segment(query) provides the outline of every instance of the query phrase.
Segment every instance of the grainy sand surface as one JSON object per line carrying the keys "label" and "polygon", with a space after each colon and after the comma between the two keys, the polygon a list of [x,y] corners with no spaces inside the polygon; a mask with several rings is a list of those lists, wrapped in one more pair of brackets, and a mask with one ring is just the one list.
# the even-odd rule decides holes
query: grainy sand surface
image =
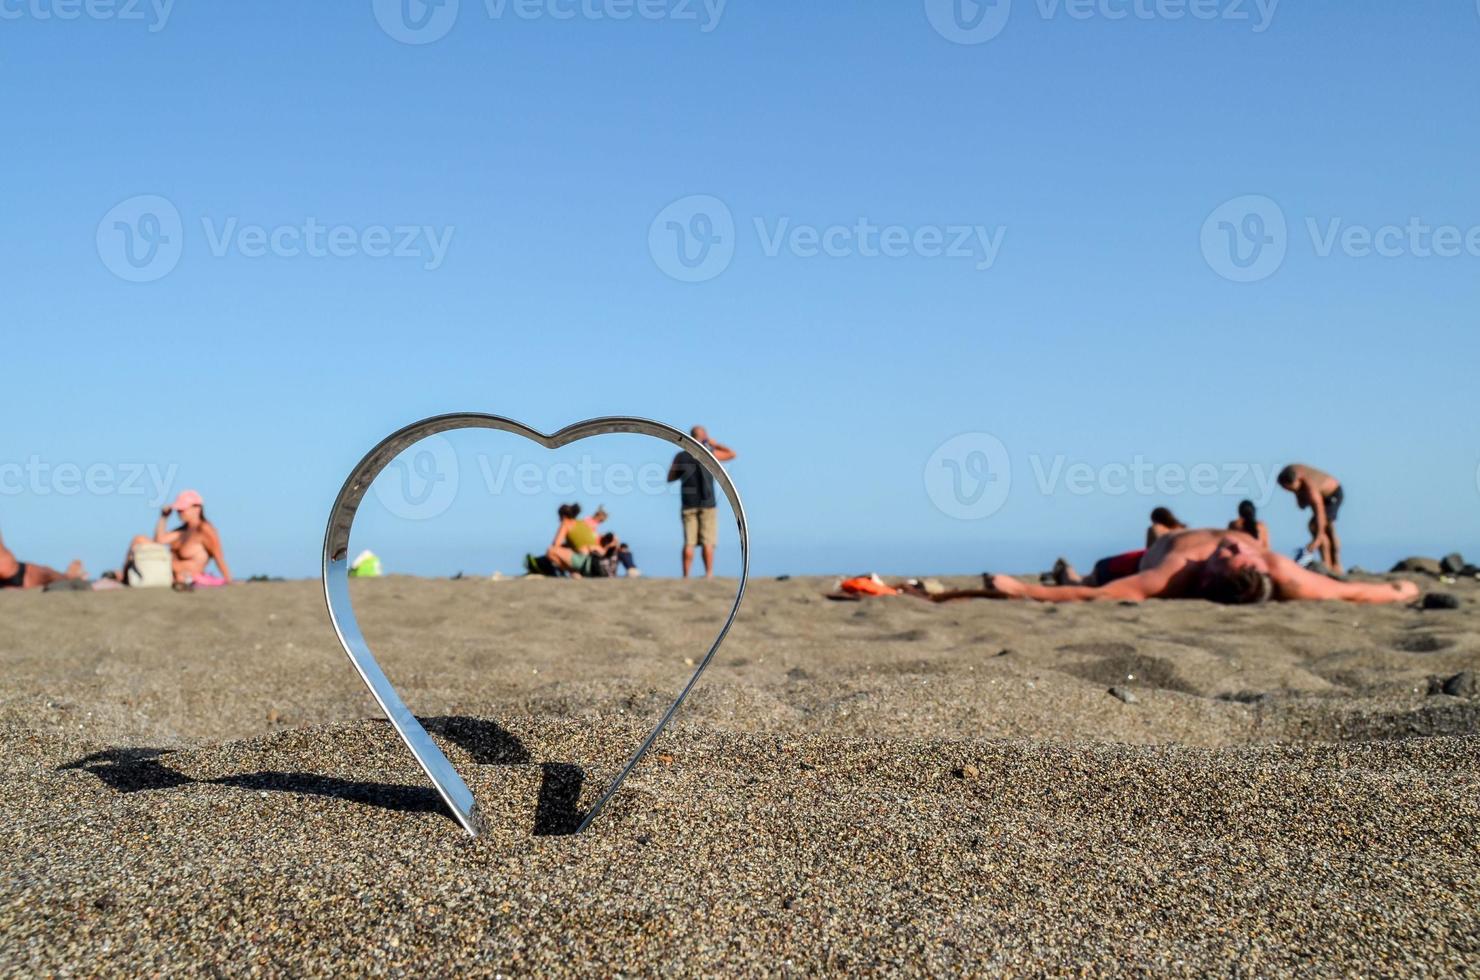
{"label": "grainy sand surface", "polygon": [[355,584],[360,619],[386,671],[470,782],[489,826],[474,842],[452,821],[359,682],[329,629],[316,582],[246,585],[214,593],[0,594],[0,855],[0,975],[132,973],[767,973],[878,970],[905,972],[1459,975],[1480,970],[1480,700],[1434,692],[1432,680],[1480,670],[1480,586],[1426,584],[1462,598],[1458,612],[1313,604],[1227,609],[1196,602],[1058,607],[992,602],[937,606],[906,598],[830,604],[822,579],[754,583],[736,630],[676,723],[586,835],[564,834],[676,692],[721,620],[730,596],[726,583],[384,580]]}

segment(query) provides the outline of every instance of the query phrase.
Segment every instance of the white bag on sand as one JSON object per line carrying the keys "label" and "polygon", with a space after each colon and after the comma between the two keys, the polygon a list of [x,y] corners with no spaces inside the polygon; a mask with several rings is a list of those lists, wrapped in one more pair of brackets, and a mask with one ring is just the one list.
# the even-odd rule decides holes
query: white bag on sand
{"label": "white bag on sand", "polygon": [[173,581],[170,549],[165,545],[152,543],[137,545],[133,550],[127,573],[127,584],[132,587],[139,588],[170,587]]}

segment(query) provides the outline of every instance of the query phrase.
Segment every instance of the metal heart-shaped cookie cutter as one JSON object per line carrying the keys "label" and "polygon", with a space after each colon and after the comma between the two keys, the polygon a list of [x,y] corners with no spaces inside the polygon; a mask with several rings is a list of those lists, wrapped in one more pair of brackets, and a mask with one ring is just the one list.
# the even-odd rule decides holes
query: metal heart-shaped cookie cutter
{"label": "metal heart-shaped cookie cutter", "polygon": [[324,543],[322,577],[330,618],[341,644],[370,691],[460,824],[474,837],[482,830],[475,799],[462,778],[399,696],[376,661],[356,621],[349,593],[348,547],[354,518],[363,498],[378,474],[406,449],[432,435],[460,429],[492,429],[522,436],[550,450],[590,437],[605,434],[639,434],[658,438],[686,450],[714,479],[728,499],[737,522],[741,552],[741,571],[734,602],[715,640],[676,699],[584,817],[575,832],[580,833],[590,825],[673,718],[718,651],[738,614],[748,579],[748,534],[744,510],[735,486],[711,452],[687,434],[663,423],[632,417],[606,417],[579,422],[548,435],[505,417],[474,413],[456,413],[429,418],[406,427],[386,438],[362,459],[346,481],[332,509]]}

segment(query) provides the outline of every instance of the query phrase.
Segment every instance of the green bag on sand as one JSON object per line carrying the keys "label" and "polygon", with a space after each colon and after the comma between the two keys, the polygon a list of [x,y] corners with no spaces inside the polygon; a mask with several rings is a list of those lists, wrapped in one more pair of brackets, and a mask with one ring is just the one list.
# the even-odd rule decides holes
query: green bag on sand
{"label": "green bag on sand", "polygon": [[348,574],[352,577],[381,577],[383,573],[380,558],[367,549],[359,555],[352,564]]}

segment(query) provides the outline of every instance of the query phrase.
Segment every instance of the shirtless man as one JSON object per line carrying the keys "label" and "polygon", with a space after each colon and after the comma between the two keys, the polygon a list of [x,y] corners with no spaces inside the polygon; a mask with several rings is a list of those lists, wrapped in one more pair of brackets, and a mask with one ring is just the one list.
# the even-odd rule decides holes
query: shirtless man
{"label": "shirtless man", "polygon": [[[181,493],[172,505],[162,508],[152,539],[140,536],[133,539],[120,579],[128,582],[127,570],[133,559],[133,549],[141,544],[165,544],[171,549],[173,582],[177,587],[225,585],[231,582],[231,573],[225,560],[217,529],[205,518],[202,495],[192,489]],[[174,530],[167,530],[167,522],[171,512],[178,512],[182,525]],[[212,559],[216,564],[221,576],[213,576],[205,571]]]}
{"label": "shirtless man", "polygon": [[1319,551],[1322,561],[1337,575],[1343,574],[1339,556],[1339,541],[1333,526],[1344,499],[1344,492],[1339,481],[1328,473],[1304,464],[1292,464],[1285,467],[1278,476],[1278,482],[1281,487],[1295,494],[1300,509],[1310,508],[1313,515],[1309,524],[1312,539],[1306,551]]}
{"label": "shirtless man", "polygon": [[19,561],[5,546],[0,536],[0,590],[14,588],[40,588],[64,579],[82,580],[86,579],[86,574],[80,561],[73,561],[64,574],[48,567]]}
{"label": "shirtless man", "polygon": [[1149,599],[1201,598],[1229,604],[1257,603],[1262,601],[1339,600],[1357,603],[1395,603],[1416,600],[1420,590],[1413,582],[1346,583],[1303,569],[1291,560],[1259,544],[1254,537],[1239,531],[1204,529],[1177,532],[1158,539],[1142,558],[1139,573],[1101,586],[1072,585],[1054,586],[1027,584],[1003,575],[984,575],[985,589],[941,594],[933,597],[935,601],[970,598],[1025,598],[1049,602],[1070,602],[1108,600],[1139,602]]}

